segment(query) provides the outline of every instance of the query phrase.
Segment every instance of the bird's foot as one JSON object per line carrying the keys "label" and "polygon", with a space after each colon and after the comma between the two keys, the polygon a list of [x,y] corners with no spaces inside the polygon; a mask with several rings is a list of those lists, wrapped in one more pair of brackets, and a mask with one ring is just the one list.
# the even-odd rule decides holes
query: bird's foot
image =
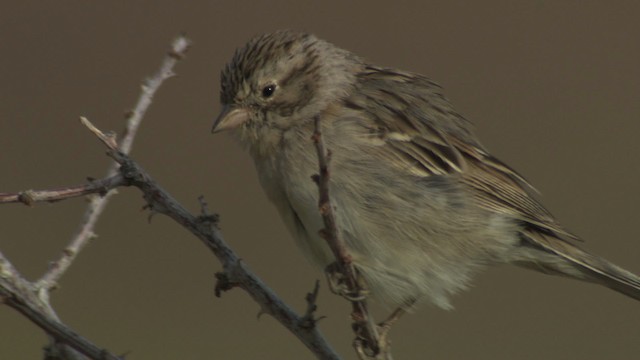
{"label": "bird's foot", "polygon": [[349,284],[338,263],[334,262],[325,268],[325,275],[326,275],[330,290],[335,294],[343,297],[350,301],[363,301],[371,294],[364,280],[360,274],[357,274],[355,289],[350,288]]}

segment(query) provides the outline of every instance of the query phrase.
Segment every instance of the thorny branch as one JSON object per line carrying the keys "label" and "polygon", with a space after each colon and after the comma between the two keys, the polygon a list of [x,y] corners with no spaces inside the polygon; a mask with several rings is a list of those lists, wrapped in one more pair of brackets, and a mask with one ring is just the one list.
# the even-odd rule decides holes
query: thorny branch
{"label": "thorny branch", "polygon": [[224,272],[217,275],[219,282],[216,288],[217,295],[234,287],[238,287],[246,291],[261,307],[261,313],[266,313],[272,316],[290,331],[302,342],[320,359],[339,359],[339,357],[326,341],[316,326],[309,326],[309,314],[313,312],[308,310],[305,316],[298,315],[286,304],[244,264],[238,256],[225,242],[220,231],[216,225],[216,217],[208,213],[206,203],[200,198],[202,215],[196,217],[190,213],[168,193],[163,189],[136,163],[125,154],[119,151],[113,143],[103,140],[107,137],[86,119],[82,119],[83,123],[102,140],[109,150],[107,154],[120,164],[120,171],[130,185],[136,187],[141,190],[150,210],[154,212],[166,215],[188,230],[202,241],[213,253],[223,265]]}
{"label": "thorny branch", "polygon": [[[0,301],[15,309],[33,322],[41,328],[57,343],[68,345],[90,359],[111,360],[122,360],[124,359],[112,354],[105,349],[100,348],[78,334],[62,323],[47,314],[47,310],[37,306],[37,299],[32,298],[33,292],[10,291],[2,284],[0,284]],[[79,358],[84,359],[84,357],[75,352],[71,352],[70,349],[63,347],[57,349],[63,352],[63,359],[69,358],[72,359]]]}
{"label": "thorny branch", "polygon": [[[119,146],[113,135],[103,133],[83,117],[81,122],[94,133],[108,148],[108,153],[116,162],[103,180],[90,179],[88,184],[51,190],[30,190],[15,194],[0,193],[0,203],[19,202],[30,205],[40,202],[50,202],[95,193],[101,196],[91,196],[92,203],[85,214],[84,220],[78,232],[62,255],[39,281],[33,283],[27,282],[0,252],[0,302],[13,307],[43,329],[51,336],[54,345],[65,344],[78,351],[66,352],[55,358],[76,359],[94,359],[117,360],[121,358],[97,347],[75,333],[59,321],[49,304],[49,293],[89,239],[95,236],[92,230],[108,199],[118,186],[135,186],[141,190],[148,204],[147,208],[153,212],[165,214],[197,236],[214,254],[222,263],[224,271],[216,275],[220,280],[216,288],[218,294],[233,287],[241,287],[261,306],[261,313],[270,314],[307,346],[318,359],[339,359],[339,357],[326,341],[315,325],[319,319],[314,318],[318,286],[307,297],[307,311],[300,317],[256,276],[224,241],[216,223],[218,216],[209,214],[201,198],[202,213],[199,217],[191,214],[165,191],[156,184],[146,172],[127,155],[141,119],[151,102],[153,95],[162,82],[173,75],[172,68],[176,60],[182,58],[189,45],[189,41],[181,36],[173,43],[173,47],[158,73],[143,85],[143,92],[135,109],[129,113],[124,138]],[[61,346],[62,351],[67,350],[67,346]]]}
{"label": "thorny branch", "polygon": [[[175,75],[173,69],[179,60],[184,58],[191,44],[190,40],[182,35],[174,40],[157,73],[143,83],[141,94],[133,110],[127,113],[127,121],[119,149],[124,155],[130,152],[140,124],[156,93],[164,81]],[[37,287],[52,289],[71,264],[77,255],[88,242],[95,235],[92,230],[114,192],[107,192],[99,198],[93,198],[86,210],[81,225],[76,234],[72,239],[66,249],[71,251],[64,251],[58,260],[51,263],[49,270],[38,282]],[[108,177],[115,176],[118,171],[118,163],[113,163],[107,173]],[[115,144],[115,137],[111,135],[111,137]]]}
{"label": "thorny branch", "polygon": [[[77,232],[63,251],[59,259],[51,263],[47,272],[35,283],[27,282],[0,251],[0,301],[16,309],[44,330],[51,338],[52,343],[48,350],[56,354],[48,358],[83,359],[87,357],[93,359],[120,359],[105,350],[100,349],[61,323],[49,302],[49,294],[83,248],[95,236],[93,229],[111,196],[115,194],[114,188],[126,185],[124,177],[118,172],[119,165],[115,163],[109,169],[107,177],[101,180],[91,180],[88,184],[78,186],[39,191],[29,190],[14,194],[0,193],[0,204],[18,202],[29,205],[44,201],[51,202],[98,192],[99,196],[92,196],[80,226]],[[184,35],[175,39],[158,72],[142,85],[142,93],[134,109],[128,113],[123,139],[119,148],[121,152],[126,153],[130,151],[138,128],[144,115],[151,103],[154,95],[164,81],[174,75],[173,68],[179,59],[184,57],[190,45],[190,41]]]}
{"label": "thorny branch", "polygon": [[75,197],[78,197],[97,193],[101,196],[105,196],[109,190],[125,185],[124,179],[119,173],[104,179],[89,179],[89,183],[75,186],[43,190],[28,190],[17,193],[0,193],[0,204],[11,203],[22,203],[26,205],[31,206],[39,202],[55,202]]}
{"label": "thorny branch", "polygon": [[[123,178],[122,183],[110,181],[111,187],[104,189],[91,188],[96,191],[110,190],[123,184],[136,187],[141,190],[150,210],[156,213],[165,214],[197,236],[214,254],[222,263],[224,272],[216,274],[219,280],[216,290],[217,295],[234,287],[243,288],[261,307],[261,312],[271,315],[296,336],[320,359],[339,359],[339,357],[323,337],[315,325],[319,319],[313,317],[318,290],[318,284],[307,297],[308,308],[304,315],[298,315],[286,304],[253,273],[247,267],[223,239],[219,230],[216,225],[217,217],[208,213],[207,206],[203,199],[200,199],[202,214],[196,217],[190,213],[163,189],[136,163],[125,154],[119,151],[115,142],[92,124],[85,118],[81,118],[81,122],[95,134],[109,148],[108,155],[120,164],[119,176]],[[21,311],[40,326],[40,319],[29,317],[30,313]],[[5,295],[0,291],[0,300]],[[44,330],[49,330],[52,325],[48,325]]]}
{"label": "thorny branch", "polygon": [[[322,138],[320,116],[315,116],[314,121],[314,132],[312,138],[317,152],[319,167],[319,174],[312,177],[319,189],[319,198],[318,205],[325,227],[318,232],[326,240],[336,259],[336,265],[349,294],[362,294],[365,290],[358,278],[358,273],[352,262],[352,258],[347,249],[343,240],[340,236],[336,221],[334,209],[330,197],[329,190],[331,151],[326,149]],[[365,297],[346,297],[351,301],[353,326],[357,337],[354,341],[354,348],[361,359],[392,359],[390,348],[385,332],[385,336],[381,336],[366,303]]]}

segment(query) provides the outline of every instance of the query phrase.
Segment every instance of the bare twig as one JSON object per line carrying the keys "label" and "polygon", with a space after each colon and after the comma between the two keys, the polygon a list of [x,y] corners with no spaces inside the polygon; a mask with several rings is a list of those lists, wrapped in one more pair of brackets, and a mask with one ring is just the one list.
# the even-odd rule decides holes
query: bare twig
{"label": "bare twig", "polygon": [[[320,359],[340,359],[314,324],[305,316],[299,316],[253,273],[243,263],[231,248],[225,243],[219,230],[216,226],[217,216],[208,214],[206,204],[201,200],[203,214],[197,217],[191,214],[153,181],[145,171],[127,156],[134,135],[140,121],[161,81],[173,75],[171,68],[177,59],[181,58],[189,45],[186,39],[179,37],[169,55],[170,60],[165,60],[160,72],[143,86],[143,93],[135,109],[128,114],[128,123],[122,143],[118,146],[114,136],[105,134],[85,119],[80,119],[109,149],[108,153],[116,162],[105,179],[92,181],[84,186],[60,189],[53,191],[27,192],[7,195],[15,196],[15,200],[25,203],[60,200],[97,191],[102,197],[93,196],[80,229],[62,255],[39,281],[33,284],[23,279],[0,252],[0,300],[18,310],[47,332],[52,338],[54,347],[58,343],[67,344],[92,359],[114,360],[118,357],[96,347],[61,324],[49,303],[49,293],[83,247],[94,235],[92,230],[97,219],[113,192],[114,186],[133,185],[142,191],[151,211],[167,215],[197,236],[223,264],[223,276],[227,284],[243,288],[261,307],[261,311],[271,315],[290,331]],[[81,359],[74,352],[64,355],[70,359]],[[62,345],[61,350],[65,351],[67,347]],[[307,314],[312,313],[309,308]]]}
{"label": "bare twig", "polygon": [[119,173],[107,178],[98,180],[91,179],[89,183],[85,184],[68,187],[63,187],[55,189],[39,190],[28,190],[16,193],[0,193],[0,204],[7,203],[22,203],[30,206],[40,202],[54,202],[70,198],[88,195],[97,193],[98,194],[104,195],[110,190],[125,185],[124,179]]}
{"label": "bare twig", "polygon": [[[139,165],[108,142],[104,142],[109,149],[108,153],[120,166],[120,172],[130,184],[141,190],[150,210],[159,213],[166,215],[188,230],[202,241],[213,253],[223,265],[224,272],[218,275],[219,281],[223,281],[217,290],[218,294],[233,287],[239,287],[246,291],[261,307],[261,312],[271,315],[291,332],[320,359],[339,359],[339,357],[326,341],[316,326],[309,327],[309,323],[304,317],[297,314],[285,303],[244,264],[238,256],[225,242],[220,231],[215,225],[215,217],[209,214],[204,200],[200,199],[200,203],[204,212],[202,216],[194,216],[189,212],[168,193],[158,185]],[[92,131],[100,138],[102,132],[93,127]]]}
{"label": "bare twig", "polygon": [[68,345],[82,354],[91,359],[102,360],[122,360],[122,358],[112,354],[106,350],[98,347],[79,335],[63,324],[49,316],[45,315],[42,309],[35,307],[33,301],[24,299],[16,293],[11,294],[5,293],[3,289],[0,289],[0,296],[4,297],[3,302],[21,313],[40,327],[50,336],[58,342]]}
{"label": "bare twig", "polygon": [[[80,227],[57,261],[52,262],[47,272],[37,281],[33,283],[26,281],[4,256],[0,252],[0,300],[23,314],[43,329],[52,339],[51,349],[66,359],[75,360],[83,359],[87,356],[93,359],[117,359],[117,357],[97,347],[81,337],[62,324],[49,301],[49,294],[83,248],[95,236],[93,229],[98,218],[104,209],[109,199],[115,192],[110,190],[126,184],[123,177],[118,171],[118,164],[114,163],[109,170],[106,178],[101,180],[92,180],[86,185],[38,191],[29,190],[14,194],[0,193],[0,203],[20,202],[29,205],[43,201],[51,202],[98,192],[100,196],[92,196]],[[172,69],[178,60],[183,57],[189,46],[189,41],[182,36],[174,41],[168,55],[163,62],[158,73],[144,83],[142,87],[143,91],[134,109],[127,114],[127,123],[120,151],[126,153],[130,151],[136,133],[143,116],[150,104],[154,95],[163,81],[174,75]],[[114,135],[104,135],[101,140],[112,145],[116,144]]]}
{"label": "bare twig", "polygon": [[[157,73],[146,81],[142,86],[142,92],[136,105],[132,111],[128,113],[128,120],[123,137],[119,145],[120,151],[126,154],[130,153],[136,133],[143,118],[152,101],[155,94],[165,80],[175,76],[173,69],[177,62],[185,57],[191,45],[191,41],[186,36],[182,35],[174,40],[171,47],[163,61],[160,68]],[[117,165],[115,163],[111,171],[116,172]]]}
{"label": "bare twig", "polygon": [[[130,152],[136,134],[143,117],[151,103],[155,94],[163,82],[174,75],[173,68],[179,59],[184,57],[190,46],[190,41],[182,35],[173,41],[172,46],[156,74],[142,84],[142,92],[133,110],[127,114],[127,122],[119,150],[126,154]],[[86,210],[80,227],[58,260],[52,262],[48,270],[37,283],[37,288],[50,289],[54,288],[57,282],[73,262],[75,258],[94,235],[93,229],[96,223],[114,192],[107,192],[101,197],[92,199]],[[114,163],[107,172],[107,178],[117,174],[118,164]],[[103,134],[102,142],[109,142],[115,146],[115,136]]]}
{"label": "bare twig", "polygon": [[21,275],[8,259],[0,251],[0,291],[4,290],[3,297],[0,297],[0,301],[1,303],[4,297],[18,292],[31,293],[31,284],[25,279]]}
{"label": "bare twig", "polygon": [[[0,302],[12,307],[46,331],[49,336],[53,338],[55,342],[60,342],[68,345],[82,354],[92,359],[119,360],[120,358],[103,349],[101,349],[77,334],[59,321],[59,320],[48,304],[41,301],[33,284],[24,279],[4,255],[0,251]],[[73,351],[62,348],[68,358],[77,359],[83,358]]]}
{"label": "bare twig", "polygon": [[320,286],[320,281],[316,280],[313,291],[307,294],[305,298],[307,304],[307,308],[304,315],[302,318],[303,325],[307,327],[312,327],[316,326],[317,322],[326,317],[323,316],[319,317],[315,317],[315,313],[317,309],[317,305],[316,303],[319,292]]}
{"label": "bare twig", "polygon": [[[312,137],[317,153],[319,165],[319,174],[313,177],[318,186],[319,192],[319,208],[325,227],[318,232],[326,240],[336,259],[337,266],[344,279],[345,284],[349,293],[357,295],[363,293],[364,290],[358,280],[358,274],[352,262],[352,258],[339,234],[334,211],[329,192],[329,184],[330,176],[329,165],[331,158],[331,150],[326,150],[321,132],[320,116],[315,116],[314,121],[314,132]],[[377,327],[369,311],[365,298],[350,298],[352,306],[352,317],[356,334],[354,345],[359,356],[364,359],[391,359],[390,349],[385,336],[384,343],[378,333]]]}

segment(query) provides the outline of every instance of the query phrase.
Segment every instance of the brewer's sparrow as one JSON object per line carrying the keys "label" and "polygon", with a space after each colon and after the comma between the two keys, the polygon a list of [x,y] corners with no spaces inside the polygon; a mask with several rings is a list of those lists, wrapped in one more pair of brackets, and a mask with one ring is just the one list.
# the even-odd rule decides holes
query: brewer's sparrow
{"label": "brewer's sparrow", "polygon": [[317,206],[318,190],[310,176],[318,172],[318,159],[311,138],[314,128],[313,118],[319,115],[325,146],[332,151],[330,189],[340,231],[359,273],[366,282],[373,296],[395,306],[426,298],[444,309],[450,307],[450,295],[466,288],[474,274],[487,265],[509,263],[600,284],[640,300],[640,278],[577,247],[576,236],[567,231],[532,195],[533,190],[522,176],[487,152],[473,133],[470,122],[453,109],[438,85],[422,75],[369,64],[359,57],[309,34],[284,31],[255,37],[238,50],[221,74],[221,99],[224,109],[215,122],[213,132],[231,130],[252,156],[263,188],[304,252],[323,267],[335,261],[326,243],[318,234],[323,225]]}

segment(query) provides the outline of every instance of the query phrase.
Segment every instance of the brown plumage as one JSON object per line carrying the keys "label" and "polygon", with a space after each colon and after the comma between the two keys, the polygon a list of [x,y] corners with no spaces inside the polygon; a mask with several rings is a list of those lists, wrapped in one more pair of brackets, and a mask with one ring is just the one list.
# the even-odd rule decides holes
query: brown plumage
{"label": "brown plumage", "polygon": [[317,172],[317,161],[310,137],[313,130],[313,118],[319,114],[326,143],[333,153],[331,187],[332,198],[337,210],[338,225],[356,265],[376,296],[387,302],[402,305],[414,299],[428,299],[445,308],[450,307],[449,295],[466,288],[473,274],[486,265],[510,263],[546,272],[598,283],[640,300],[640,278],[580,249],[576,244],[577,237],[564,229],[538,201],[532,188],[521,175],[491,155],[479,142],[473,133],[471,123],[454,110],[438,85],[422,75],[371,65],[349,52],[308,34],[281,31],[254,38],[238,51],[222,73],[221,103],[226,107],[214,125],[214,131],[230,130],[252,154],[263,187],[305,253],[323,267],[334,261],[325,243],[316,233],[322,226],[317,207],[317,189],[308,176]]}

